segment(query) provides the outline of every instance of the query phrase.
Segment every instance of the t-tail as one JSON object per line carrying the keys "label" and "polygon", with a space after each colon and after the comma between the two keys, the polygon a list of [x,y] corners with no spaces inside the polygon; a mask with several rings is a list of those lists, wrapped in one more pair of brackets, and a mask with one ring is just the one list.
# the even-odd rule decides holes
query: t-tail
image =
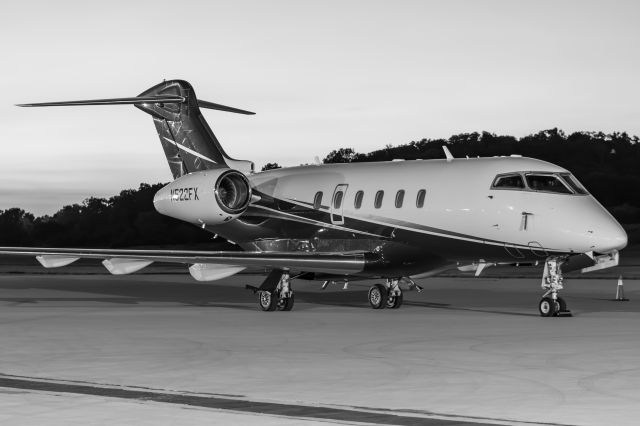
{"label": "t-tail", "polygon": [[239,109],[197,99],[193,88],[188,82],[181,80],[169,80],[153,86],[136,97],[23,104],[17,105],[27,107],[131,104],[152,116],[174,179],[189,173],[222,167],[227,167],[246,173],[252,172],[255,165],[250,161],[232,159],[227,155],[201,113],[199,108],[205,108],[250,115],[255,113]]}

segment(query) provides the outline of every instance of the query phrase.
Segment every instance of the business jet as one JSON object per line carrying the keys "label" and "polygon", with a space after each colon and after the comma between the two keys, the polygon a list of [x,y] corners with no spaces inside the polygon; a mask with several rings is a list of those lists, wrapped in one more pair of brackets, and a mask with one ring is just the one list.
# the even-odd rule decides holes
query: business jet
{"label": "business jet", "polygon": [[172,262],[188,265],[189,272],[198,281],[211,281],[225,278],[253,266],[271,271],[260,287],[250,287],[258,296],[258,306],[265,311],[290,311],[294,303],[293,280],[318,280],[327,283],[366,279],[380,279],[368,291],[368,301],[373,309],[400,308],[405,290],[422,290],[413,280],[433,276],[454,268],[479,275],[486,267],[500,265],[543,265],[540,314],[545,317],[570,316],[565,300],[558,295],[563,288],[563,273],[578,270],[586,272],[618,265],[619,251],[627,245],[627,233],[569,171],[551,163],[515,155],[489,158],[454,158],[444,145],[445,159],[341,164],[310,165],[255,172],[253,162],[233,159],[227,155],[203,117],[200,107],[248,115],[254,113],[197,99],[193,87],[184,80],[165,81],[132,98],[21,104],[26,107],[130,104],[151,115],[174,180],[154,194],[154,208],[160,213],[192,224],[237,244],[243,251],[194,251],[0,247],[0,254],[34,256],[46,268],[64,267],[81,258],[99,258],[111,274],[131,274],[155,262]]}

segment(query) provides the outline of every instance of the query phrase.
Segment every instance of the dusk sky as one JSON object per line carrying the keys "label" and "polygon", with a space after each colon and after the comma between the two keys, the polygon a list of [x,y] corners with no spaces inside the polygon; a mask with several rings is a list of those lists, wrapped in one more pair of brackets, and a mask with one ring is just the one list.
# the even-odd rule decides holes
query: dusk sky
{"label": "dusk sky", "polygon": [[134,96],[165,79],[188,79],[200,99],[258,112],[254,117],[207,110],[202,111],[227,152],[235,158],[255,161],[258,170],[269,161],[291,166],[309,162],[343,146],[363,153],[392,144],[482,130],[519,136],[558,126],[568,132],[580,130],[624,131],[640,135],[640,1],[254,1],[28,1],[4,2],[0,16],[0,51],[2,62],[0,121],[3,131],[3,154],[0,158],[0,210],[16,206],[38,215],[55,213],[63,205],[79,202],[90,196],[110,196],[144,182],[167,182],[172,178],[150,117],[131,106],[17,108],[15,103]]}

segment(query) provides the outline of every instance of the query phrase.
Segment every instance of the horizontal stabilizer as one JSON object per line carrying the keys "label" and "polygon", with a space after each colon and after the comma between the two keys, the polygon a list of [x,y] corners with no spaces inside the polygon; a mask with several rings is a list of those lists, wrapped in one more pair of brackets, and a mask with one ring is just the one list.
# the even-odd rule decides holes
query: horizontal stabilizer
{"label": "horizontal stabilizer", "polygon": [[[39,107],[62,106],[76,106],[99,105],[130,105],[177,103],[184,103],[188,100],[185,97],[172,95],[166,95],[162,96],[143,96],[123,98],[115,98],[69,101],[64,101],[20,104],[16,104],[16,106],[23,107]],[[204,108],[248,115],[254,115],[256,113],[236,108],[197,99],[197,103],[200,108]]]}
{"label": "horizontal stabilizer", "polygon": [[181,103],[185,101],[185,98],[180,96],[149,96],[145,97],[138,97],[120,98],[102,99],[86,100],[68,101],[50,102],[36,103],[18,104],[15,106],[24,107],[35,107],[58,106],[73,106],[96,105],[121,105],[132,104],[155,103]]}
{"label": "horizontal stabilizer", "polygon": [[255,115],[255,112],[248,111],[232,107],[227,106],[206,101],[198,100],[198,107],[203,108],[217,110],[235,113],[249,115]]}

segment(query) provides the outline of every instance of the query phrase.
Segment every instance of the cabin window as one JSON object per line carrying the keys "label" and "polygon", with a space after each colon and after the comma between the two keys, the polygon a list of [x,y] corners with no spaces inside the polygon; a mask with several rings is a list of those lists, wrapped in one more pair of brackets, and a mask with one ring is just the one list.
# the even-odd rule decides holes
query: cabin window
{"label": "cabin window", "polygon": [[380,190],[376,193],[375,197],[374,206],[377,210],[378,209],[382,206],[383,197],[384,195],[384,191]]}
{"label": "cabin window", "polygon": [[589,193],[587,191],[580,183],[572,174],[568,173],[560,173],[560,175],[563,179],[570,187],[576,193],[581,195],[585,195]]}
{"label": "cabin window", "polygon": [[334,209],[338,210],[339,209],[341,208],[344,192],[342,191],[337,191],[334,197]]}
{"label": "cabin window", "polygon": [[520,174],[515,173],[513,174],[500,175],[495,178],[493,183],[492,188],[503,189],[525,189],[524,180]]}
{"label": "cabin window", "polygon": [[320,209],[323,195],[323,193],[322,191],[318,191],[315,195],[313,205],[314,209]]}
{"label": "cabin window", "polygon": [[418,191],[416,201],[416,207],[419,208],[423,208],[424,206],[426,194],[426,190],[424,189],[422,189]]}
{"label": "cabin window", "polygon": [[395,206],[396,208],[400,208],[402,207],[404,198],[405,192],[404,190],[399,190],[396,195],[395,202]]}
{"label": "cabin window", "polygon": [[526,174],[526,178],[529,188],[535,191],[540,191],[564,194],[572,194],[572,192],[557,176],[550,174]]}
{"label": "cabin window", "polygon": [[358,190],[355,196],[354,203],[355,210],[356,209],[360,209],[362,204],[364,193],[362,190]]}

